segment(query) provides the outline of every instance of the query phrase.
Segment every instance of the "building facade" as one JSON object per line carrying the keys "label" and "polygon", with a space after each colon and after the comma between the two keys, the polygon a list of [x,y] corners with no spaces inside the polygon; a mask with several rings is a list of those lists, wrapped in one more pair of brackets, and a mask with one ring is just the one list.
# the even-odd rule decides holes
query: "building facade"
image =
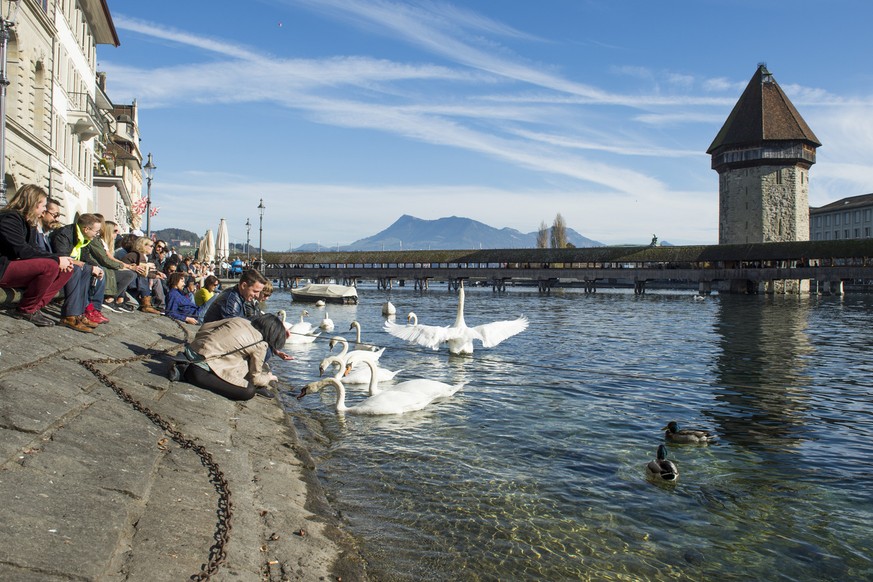
{"label": "building facade", "polygon": [[809,240],[809,171],[815,160],[816,150],[821,144],[763,64],[758,68],[723,126],[707,151],[711,155],[712,167],[719,173],[719,244],[736,244]]}
{"label": "building facade", "polygon": [[842,240],[868,238],[873,238],[873,194],[866,194],[842,199],[818,208],[810,208],[810,239],[818,241],[831,240]]}

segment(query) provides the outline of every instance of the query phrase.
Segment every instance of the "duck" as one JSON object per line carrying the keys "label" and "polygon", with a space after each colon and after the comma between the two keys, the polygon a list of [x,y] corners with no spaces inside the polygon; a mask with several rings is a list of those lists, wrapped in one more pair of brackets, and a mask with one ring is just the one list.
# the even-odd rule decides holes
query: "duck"
{"label": "duck", "polygon": [[665,426],[661,430],[665,431],[665,439],[670,442],[688,444],[704,444],[716,441],[716,436],[704,430],[686,429],[680,430],[677,421],[671,421]]}
{"label": "duck", "polygon": [[423,409],[435,400],[452,395],[463,387],[463,384],[451,385],[431,380],[418,380],[425,383],[432,388],[426,391],[423,384],[420,390],[410,389],[403,389],[379,390],[374,363],[367,360],[366,364],[371,370],[370,392],[372,395],[358,404],[348,407],[345,402],[346,391],[343,382],[335,377],[328,378],[305,385],[297,397],[298,400],[308,394],[317,392],[327,386],[333,386],[337,392],[335,408],[338,413],[348,413],[368,415],[397,415]]}
{"label": "duck", "polygon": [[[369,368],[365,366],[360,366],[356,369],[352,369],[352,363],[347,363],[345,359],[335,356],[330,356],[322,360],[319,369],[320,375],[323,375],[325,370],[334,365],[338,368],[334,377],[340,380],[347,385],[358,384],[356,385],[371,384],[371,372]],[[392,371],[381,367],[376,366],[377,378],[377,382],[387,382],[393,380],[396,375],[403,370]]]}
{"label": "duck", "polygon": [[382,305],[382,316],[395,315],[396,313],[396,307],[390,302],[392,301],[388,301]]}
{"label": "duck", "polygon": [[656,458],[646,465],[646,471],[648,476],[656,480],[669,481],[676,481],[679,475],[678,467],[671,461],[667,459],[667,447],[662,444],[658,446]]}
{"label": "duck", "polygon": [[310,323],[305,321],[305,317],[309,315],[308,311],[304,309],[301,314],[299,323],[289,324],[286,320],[286,312],[283,310],[278,311],[277,315],[282,321],[285,326],[288,333],[286,344],[305,344],[314,342],[316,338],[320,335],[320,332],[315,332],[314,326]]}
{"label": "duck", "polygon": [[349,331],[356,330],[355,348],[358,350],[369,350],[374,351],[378,349],[375,345],[363,343],[361,337],[361,326],[359,322],[355,320],[350,323]]}
{"label": "duck", "polygon": [[330,319],[329,314],[325,311],[324,317],[320,324],[319,323],[319,328],[325,331],[333,331],[334,327],[334,322]]}
{"label": "duck", "polygon": [[455,323],[449,326],[435,326],[418,324],[416,316],[414,325],[400,325],[386,320],[384,330],[394,336],[404,340],[437,350],[442,343],[447,344],[450,353],[456,355],[473,355],[473,340],[479,341],[484,348],[494,347],[503,341],[527,329],[529,322],[527,318],[522,316],[514,320],[498,321],[480,325],[471,328],[466,325],[464,317],[465,291],[462,283],[459,290],[459,299]]}

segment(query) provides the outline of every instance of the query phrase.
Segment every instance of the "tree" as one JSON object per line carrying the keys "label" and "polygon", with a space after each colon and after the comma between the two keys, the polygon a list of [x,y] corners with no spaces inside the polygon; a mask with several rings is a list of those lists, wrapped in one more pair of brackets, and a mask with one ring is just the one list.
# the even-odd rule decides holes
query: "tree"
{"label": "tree", "polygon": [[540,225],[539,230],[537,236],[537,248],[548,248],[549,244],[549,229],[545,221],[542,221]]}
{"label": "tree", "polygon": [[567,245],[566,228],[566,224],[561,214],[559,212],[555,217],[551,232],[551,248],[565,248]]}

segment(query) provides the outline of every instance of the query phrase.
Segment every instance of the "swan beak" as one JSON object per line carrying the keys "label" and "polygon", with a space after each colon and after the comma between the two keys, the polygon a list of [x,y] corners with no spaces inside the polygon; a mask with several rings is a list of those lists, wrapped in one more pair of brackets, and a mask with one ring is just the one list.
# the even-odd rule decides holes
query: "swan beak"
{"label": "swan beak", "polygon": [[322,376],[324,373],[324,368],[325,367],[321,366],[319,368],[319,376]]}
{"label": "swan beak", "polygon": [[347,364],[343,376],[348,376],[352,368],[352,366],[351,364]]}

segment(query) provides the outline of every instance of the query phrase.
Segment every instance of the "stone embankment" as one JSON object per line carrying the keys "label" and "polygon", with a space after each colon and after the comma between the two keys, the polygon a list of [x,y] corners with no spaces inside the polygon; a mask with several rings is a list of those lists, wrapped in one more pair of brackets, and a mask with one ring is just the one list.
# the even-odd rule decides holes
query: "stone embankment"
{"label": "stone embankment", "polygon": [[169,360],[196,328],[182,328],[168,318],[154,315],[109,313],[111,321],[89,335],[61,327],[37,328],[30,323],[0,314],[0,580],[49,582],[75,580],[186,580],[210,574],[212,580],[365,580],[362,559],[329,508],[315,476],[313,463],[279,402],[258,397],[248,402],[233,402],[187,384],[167,381]]}

